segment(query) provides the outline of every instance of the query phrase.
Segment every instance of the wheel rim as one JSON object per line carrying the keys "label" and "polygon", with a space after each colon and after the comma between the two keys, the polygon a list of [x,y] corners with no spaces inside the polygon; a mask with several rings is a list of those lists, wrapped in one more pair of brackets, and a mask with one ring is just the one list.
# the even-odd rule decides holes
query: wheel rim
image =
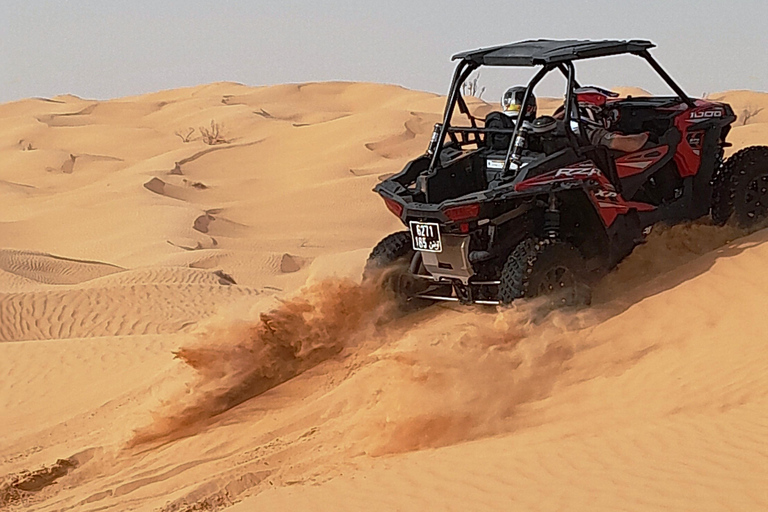
{"label": "wheel rim", "polygon": [[744,196],[744,215],[750,219],[757,219],[765,217],[768,212],[768,174],[763,174],[752,179],[747,186]]}
{"label": "wheel rim", "polygon": [[551,295],[558,302],[562,304],[567,304],[574,300],[576,295],[576,280],[572,271],[568,268],[564,266],[555,266],[548,270],[544,275],[538,287],[537,295]]}

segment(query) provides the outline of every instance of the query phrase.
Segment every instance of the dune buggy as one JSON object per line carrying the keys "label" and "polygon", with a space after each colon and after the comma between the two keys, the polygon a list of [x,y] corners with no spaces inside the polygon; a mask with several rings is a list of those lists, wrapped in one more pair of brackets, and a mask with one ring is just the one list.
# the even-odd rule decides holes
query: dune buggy
{"label": "dune buggy", "polygon": [[[533,40],[459,53],[442,121],[435,128],[427,151],[373,189],[408,229],[387,236],[373,249],[366,267],[366,276],[382,268],[400,269],[386,281],[406,302],[455,301],[463,303],[507,304],[518,298],[553,293],[562,304],[589,303],[590,285],[628,255],[658,221],[672,224],[709,215],[720,225],[733,215],[743,226],[765,217],[768,210],[768,147],[750,147],[723,161],[727,135],[736,117],[728,104],[690,98],[651,56],[652,42],[641,40],[572,41]],[[523,66],[539,68],[525,88],[525,106],[538,83],[551,71],[563,74],[566,84],[564,103],[553,115],[527,120],[520,115],[511,127],[501,126],[472,115],[460,91],[470,74],[481,66]],[[630,53],[645,60],[675,94],[668,97],[620,97],[605,90],[578,84],[574,64],[578,60]],[[591,142],[584,110],[608,132],[648,135],[641,148],[628,153]],[[467,126],[452,126],[456,107],[470,121]]]}

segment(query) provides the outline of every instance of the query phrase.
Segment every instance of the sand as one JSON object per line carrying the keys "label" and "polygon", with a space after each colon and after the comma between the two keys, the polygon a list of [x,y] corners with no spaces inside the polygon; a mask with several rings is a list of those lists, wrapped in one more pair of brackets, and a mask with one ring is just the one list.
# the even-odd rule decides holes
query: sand
{"label": "sand", "polygon": [[[768,300],[768,230],[751,233],[699,223],[658,230],[595,289],[594,305],[587,310],[549,313],[534,300],[503,310],[438,306],[403,317],[374,286],[360,285],[360,274],[371,246],[401,226],[370,189],[424,150],[445,98],[389,85],[358,83],[313,83],[254,88],[228,82],[105,101],[66,96],[22,100],[0,106],[0,509],[54,511],[335,510],[765,510],[768,506],[768,328],[760,322]],[[768,140],[768,94],[729,90],[709,97],[730,102],[741,117],[731,130],[729,152]],[[475,100],[470,106],[480,114],[491,107]],[[542,98],[542,112],[558,102]]]}

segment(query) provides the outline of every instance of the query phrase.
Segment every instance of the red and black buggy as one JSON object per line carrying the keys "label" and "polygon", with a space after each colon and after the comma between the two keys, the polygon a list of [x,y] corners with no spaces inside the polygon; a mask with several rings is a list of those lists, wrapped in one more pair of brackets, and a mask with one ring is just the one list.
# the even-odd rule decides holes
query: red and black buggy
{"label": "red and black buggy", "polygon": [[[673,224],[710,215],[715,223],[724,224],[733,214],[738,224],[750,225],[768,214],[768,147],[749,147],[723,161],[726,137],[736,117],[728,104],[690,98],[651,56],[652,42],[641,40],[574,41],[534,40],[463,52],[452,57],[458,60],[441,123],[437,124],[427,151],[373,189],[408,229],[387,236],[373,249],[366,267],[366,276],[385,268],[392,269],[385,281],[407,305],[443,301],[502,305],[523,297],[550,294],[561,304],[589,303],[589,286],[631,252],[658,222]],[[523,106],[528,104],[538,83],[549,73],[562,73],[566,83],[564,103],[554,115],[526,119],[521,114],[511,126],[504,126],[495,112],[482,119],[472,116],[462,95],[462,85],[480,66],[522,66],[539,68],[524,90]],[[574,63],[578,60],[630,53],[645,60],[675,94],[669,96],[619,98],[611,92],[578,84]],[[608,134],[646,134],[647,141],[638,149],[629,153],[594,143],[595,124]],[[463,115],[463,125],[451,122]]]}

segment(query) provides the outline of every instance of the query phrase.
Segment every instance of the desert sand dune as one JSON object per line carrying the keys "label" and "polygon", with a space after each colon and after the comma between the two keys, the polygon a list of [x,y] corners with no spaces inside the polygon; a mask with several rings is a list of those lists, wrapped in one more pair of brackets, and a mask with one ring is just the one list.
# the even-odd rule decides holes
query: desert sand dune
{"label": "desert sand dune", "polygon": [[[595,289],[594,305],[587,310],[551,312],[534,300],[503,310],[438,306],[403,317],[374,286],[358,284],[369,248],[384,235],[402,228],[370,188],[425,148],[435,122],[440,120],[444,97],[388,85],[336,82],[255,87],[223,82],[102,102],[67,96],[0,104],[0,418],[0,509],[53,511],[330,510],[762,510],[768,507],[766,327],[760,322],[768,296],[768,234],[698,223],[658,230]],[[764,111],[733,127],[731,151],[768,140]],[[753,112],[766,103],[763,93],[733,91],[709,95]],[[470,108],[480,117],[497,106],[471,99]],[[553,111],[561,100],[540,98],[540,112]],[[216,127],[220,139],[209,145],[204,134]]]}
{"label": "desert sand dune", "polygon": [[768,106],[768,93],[743,90],[738,91],[729,91],[721,93],[714,93],[706,96],[713,101],[724,101],[729,103],[739,118],[736,124],[742,126],[745,122],[745,117],[748,117],[746,123],[764,123],[768,122],[768,111],[765,110]]}
{"label": "desert sand dune", "polygon": [[628,96],[637,97],[645,97],[653,95],[646,90],[638,87],[628,86],[622,86],[618,87],[614,87],[612,90],[620,95],[618,97],[630,97]]}
{"label": "desert sand dune", "polygon": [[217,309],[256,293],[248,288],[223,286],[232,284],[225,279],[218,278],[219,284],[121,284],[116,286],[96,287],[90,286],[84,289],[66,290],[53,290],[0,294],[0,341],[38,340],[109,336],[172,333],[187,329],[195,325],[197,321],[214,314]]}
{"label": "desert sand dune", "polygon": [[0,288],[7,290],[13,290],[17,292],[41,289],[44,285],[43,285],[37,281],[24,277],[20,276],[17,274],[0,270]]}
{"label": "desert sand dune", "polygon": [[103,276],[122,271],[122,268],[112,265],[96,262],[76,260],[27,251],[7,250],[0,250],[0,269],[41,283],[50,284],[76,284]]}

